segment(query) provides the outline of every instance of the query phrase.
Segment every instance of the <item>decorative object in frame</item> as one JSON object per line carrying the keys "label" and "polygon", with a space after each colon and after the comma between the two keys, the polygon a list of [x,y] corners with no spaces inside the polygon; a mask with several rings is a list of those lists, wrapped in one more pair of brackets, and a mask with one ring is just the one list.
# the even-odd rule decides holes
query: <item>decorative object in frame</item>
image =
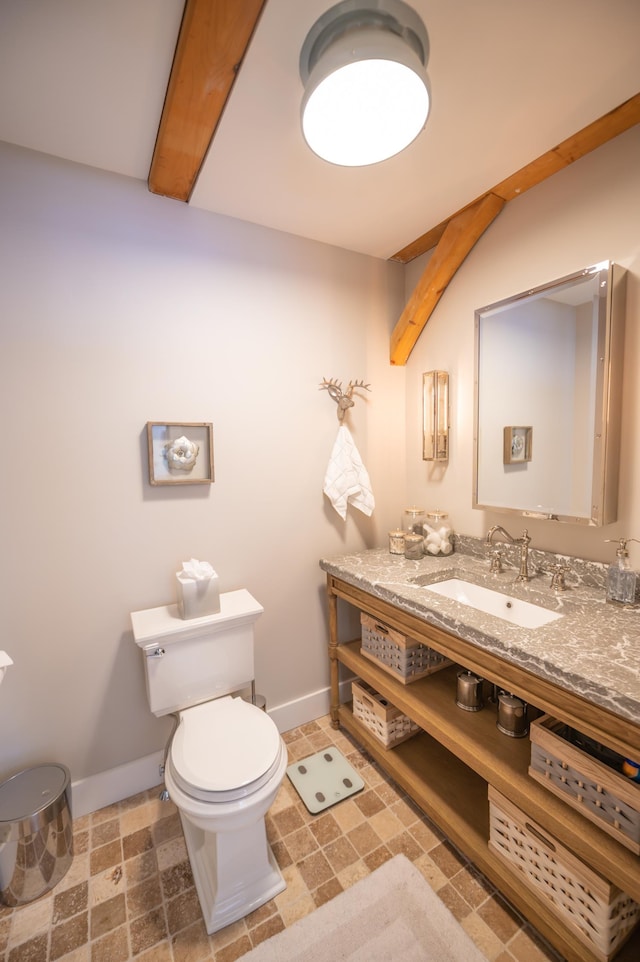
{"label": "decorative object in frame", "polygon": [[504,426],[503,454],[503,460],[504,464],[513,464],[517,463],[528,462],[532,460],[532,426]]}
{"label": "decorative object in frame", "polygon": [[149,480],[151,485],[210,484],[214,481],[213,458],[213,439],[212,424],[208,422],[179,423],[175,422],[147,422],[147,435],[149,470]]}

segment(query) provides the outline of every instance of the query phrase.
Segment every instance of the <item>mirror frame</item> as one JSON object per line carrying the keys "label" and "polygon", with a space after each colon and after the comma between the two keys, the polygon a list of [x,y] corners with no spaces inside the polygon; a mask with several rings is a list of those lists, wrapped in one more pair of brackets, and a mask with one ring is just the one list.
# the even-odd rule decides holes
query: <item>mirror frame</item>
{"label": "mirror frame", "polygon": [[[626,270],[608,260],[582,270],[480,308],[475,313],[473,479],[472,508],[524,517],[595,526],[601,526],[612,523],[617,519],[619,464],[621,432],[622,384],[624,348],[624,327],[626,280]],[[478,498],[480,393],[479,376],[481,323],[484,314],[513,305],[521,305],[530,299],[582,280],[589,275],[600,275],[598,287],[601,292],[598,314],[595,425],[592,466],[591,509],[588,517],[537,512],[527,508],[504,507],[482,503]]]}

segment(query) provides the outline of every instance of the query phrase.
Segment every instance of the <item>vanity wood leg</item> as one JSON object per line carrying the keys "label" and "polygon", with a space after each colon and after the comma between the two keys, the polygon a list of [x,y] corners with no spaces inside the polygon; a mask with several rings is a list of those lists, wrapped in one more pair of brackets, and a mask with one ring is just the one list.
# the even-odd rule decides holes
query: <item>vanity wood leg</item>
{"label": "vanity wood leg", "polygon": [[330,711],[332,728],[336,729],[340,728],[339,717],[339,664],[337,656],[338,637],[337,608],[337,597],[333,592],[329,583],[327,587],[329,623],[329,654],[330,676]]}

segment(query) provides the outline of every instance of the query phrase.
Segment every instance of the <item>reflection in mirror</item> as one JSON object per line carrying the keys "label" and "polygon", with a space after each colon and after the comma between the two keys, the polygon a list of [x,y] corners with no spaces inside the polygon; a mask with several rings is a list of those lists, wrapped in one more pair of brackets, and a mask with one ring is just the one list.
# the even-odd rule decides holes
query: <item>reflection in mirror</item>
{"label": "reflection in mirror", "polygon": [[569,522],[602,525],[616,520],[617,499],[624,312],[624,270],[606,261],[557,281],[476,310],[476,395],[474,453],[474,507]]}

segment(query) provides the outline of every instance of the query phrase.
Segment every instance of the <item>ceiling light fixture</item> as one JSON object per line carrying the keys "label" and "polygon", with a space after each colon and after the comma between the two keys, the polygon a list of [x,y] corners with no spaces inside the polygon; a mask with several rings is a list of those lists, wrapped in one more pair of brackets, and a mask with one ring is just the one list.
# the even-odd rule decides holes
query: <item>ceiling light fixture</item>
{"label": "ceiling light fixture", "polygon": [[413,9],[401,0],[343,0],[323,14],[309,31],[302,48],[300,59],[300,73],[305,89],[301,110],[303,134],[310,148],[323,159],[341,166],[367,166],[389,158],[406,148],[425,126],[430,106],[429,88],[426,68],[429,52],[428,34],[422,21]]}

